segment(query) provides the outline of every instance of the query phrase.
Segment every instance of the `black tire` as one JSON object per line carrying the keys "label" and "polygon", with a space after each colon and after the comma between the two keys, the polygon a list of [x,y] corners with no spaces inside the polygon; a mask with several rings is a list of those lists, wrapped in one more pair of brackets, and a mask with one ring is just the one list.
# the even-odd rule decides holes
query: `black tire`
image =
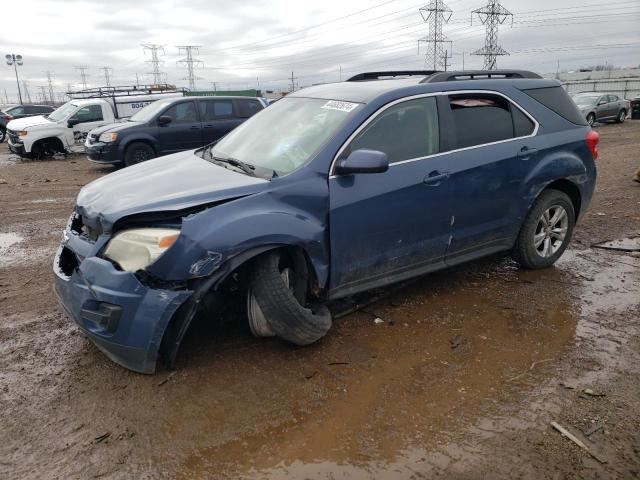
{"label": "black tire", "polygon": [[[533,204],[522,226],[511,255],[522,267],[530,269],[537,269],[549,267],[561,256],[570,242],[575,224],[575,213],[572,201],[565,193],[551,188],[542,192]],[[567,219],[566,232],[559,247],[554,253],[544,256],[540,253],[535,244],[535,237],[543,232],[537,234],[543,214],[554,207],[561,207],[565,210]]]}
{"label": "black tire", "polygon": [[619,113],[616,119],[616,123],[624,123],[627,114],[626,110],[622,109]]}
{"label": "black tire", "polygon": [[[291,288],[284,283],[281,273],[284,264],[291,266],[284,254],[276,251],[267,253],[258,258],[254,263],[249,280],[252,291],[265,317],[274,333],[281,338],[297,345],[308,345],[315,342],[324,336],[332,326],[331,314],[325,305],[309,308],[304,307],[296,297],[301,295],[295,290],[299,290],[299,284]],[[294,272],[294,276],[298,277],[298,272]]]}
{"label": "black tire", "polygon": [[589,126],[593,126],[595,124],[596,120],[595,114],[591,113],[587,115],[586,119]]}
{"label": "black tire", "polygon": [[0,143],[4,142],[4,141],[6,137],[6,130],[0,129]]}
{"label": "black tire", "polygon": [[143,142],[134,142],[126,148],[124,162],[126,166],[130,166],[156,157],[154,149],[149,145]]}

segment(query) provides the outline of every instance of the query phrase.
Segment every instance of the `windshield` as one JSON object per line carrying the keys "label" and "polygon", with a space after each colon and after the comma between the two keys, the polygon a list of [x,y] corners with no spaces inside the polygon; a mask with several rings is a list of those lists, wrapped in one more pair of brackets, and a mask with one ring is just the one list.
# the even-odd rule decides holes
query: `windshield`
{"label": "windshield", "polygon": [[591,95],[580,95],[573,97],[574,100],[577,105],[588,106],[594,105],[600,96],[598,95],[595,96]]}
{"label": "windshield", "polygon": [[133,121],[146,123],[152,119],[161,111],[171,103],[173,99],[168,100],[159,100],[152,103],[144,107],[134,114],[129,120]]}
{"label": "windshield", "polygon": [[202,150],[203,159],[207,153],[212,157],[231,158],[282,175],[295,170],[306,164],[323,144],[330,139],[350,115],[360,104],[354,103],[321,99],[291,97],[282,99],[263,110],[232,131],[209,149]]}
{"label": "windshield", "polygon": [[64,120],[74,113],[78,107],[70,102],[63,105],[51,113],[45,118],[47,118],[53,121],[60,121]]}

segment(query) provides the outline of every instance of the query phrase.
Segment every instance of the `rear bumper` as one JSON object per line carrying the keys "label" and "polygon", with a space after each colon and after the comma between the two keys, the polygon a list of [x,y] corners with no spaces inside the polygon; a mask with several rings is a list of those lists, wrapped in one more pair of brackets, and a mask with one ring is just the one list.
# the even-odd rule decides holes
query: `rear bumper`
{"label": "rear bumper", "polygon": [[117,145],[106,143],[96,143],[89,145],[85,145],[85,151],[89,160],[97,163],[110,164],[117,164],[122,163],[122,156]]}
{"label": "rear bumper", "polygon": [[76,256],[69,248],[62,244],[54,259],[54,290],[60,304],[75,323],[92,341],[95,345],[113,361],[133,371],[150,374],[155,372],[160,345],[166,328],[178,307],[190,297],[193,292],[184,290],[179,291],[154,289],[144,286],[133,273],[119,271],[108,261],[95,257],[86,257],[71,273],[68,260],[64,265],[61,260],[62,254]]}

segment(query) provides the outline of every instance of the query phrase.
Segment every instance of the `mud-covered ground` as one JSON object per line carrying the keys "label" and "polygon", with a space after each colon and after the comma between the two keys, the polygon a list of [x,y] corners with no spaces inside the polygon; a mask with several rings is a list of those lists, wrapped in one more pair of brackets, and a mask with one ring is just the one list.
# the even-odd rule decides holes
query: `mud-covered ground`
{"label": "mud-covered ground", "polygon": [[[640,122],[629,121],[622,125],[602,125],[598,188],[590,210],[578,226],[572,246],[554,268],[543,271],[522,271],[503,255],[424,277],[335,322],[335,328],[317,345],[299,349],[277,340],[253,339],[242,326],[215,327],[204,321],[193,327],[180,355],[177,370],[145,377],[112,364],[68,320],[53,299],[51,261],[79,187],[111,170],[93,165],[80,156],[38,162],[17,160],[0,144],[0,479],[240,478],[405,479],[423,478],[472,479],[640,478],[640,258],[635,254],[592,248],[596,242],[640,236],[640,185],[631,182],[632,171],[640,165]],[[581,449],[550,426],[554,420],[584,442],[593,455]],[[337,311],[350,307],[344,303],[332,307]]]}

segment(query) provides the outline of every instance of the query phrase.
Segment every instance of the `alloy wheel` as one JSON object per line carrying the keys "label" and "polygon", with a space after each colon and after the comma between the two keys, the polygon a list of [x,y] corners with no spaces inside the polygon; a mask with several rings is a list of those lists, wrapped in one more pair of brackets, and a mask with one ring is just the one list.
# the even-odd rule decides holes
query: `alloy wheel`
{"label": "alloy wheel", "polygon": [[567,233],[569,224],[569,220],[567,212],[561,205],[554,205],[545,210],[539,219],[534,234],[534,246],[537,253],[540,257],[547,258],[553,256],[562,246],[565,240]]}

